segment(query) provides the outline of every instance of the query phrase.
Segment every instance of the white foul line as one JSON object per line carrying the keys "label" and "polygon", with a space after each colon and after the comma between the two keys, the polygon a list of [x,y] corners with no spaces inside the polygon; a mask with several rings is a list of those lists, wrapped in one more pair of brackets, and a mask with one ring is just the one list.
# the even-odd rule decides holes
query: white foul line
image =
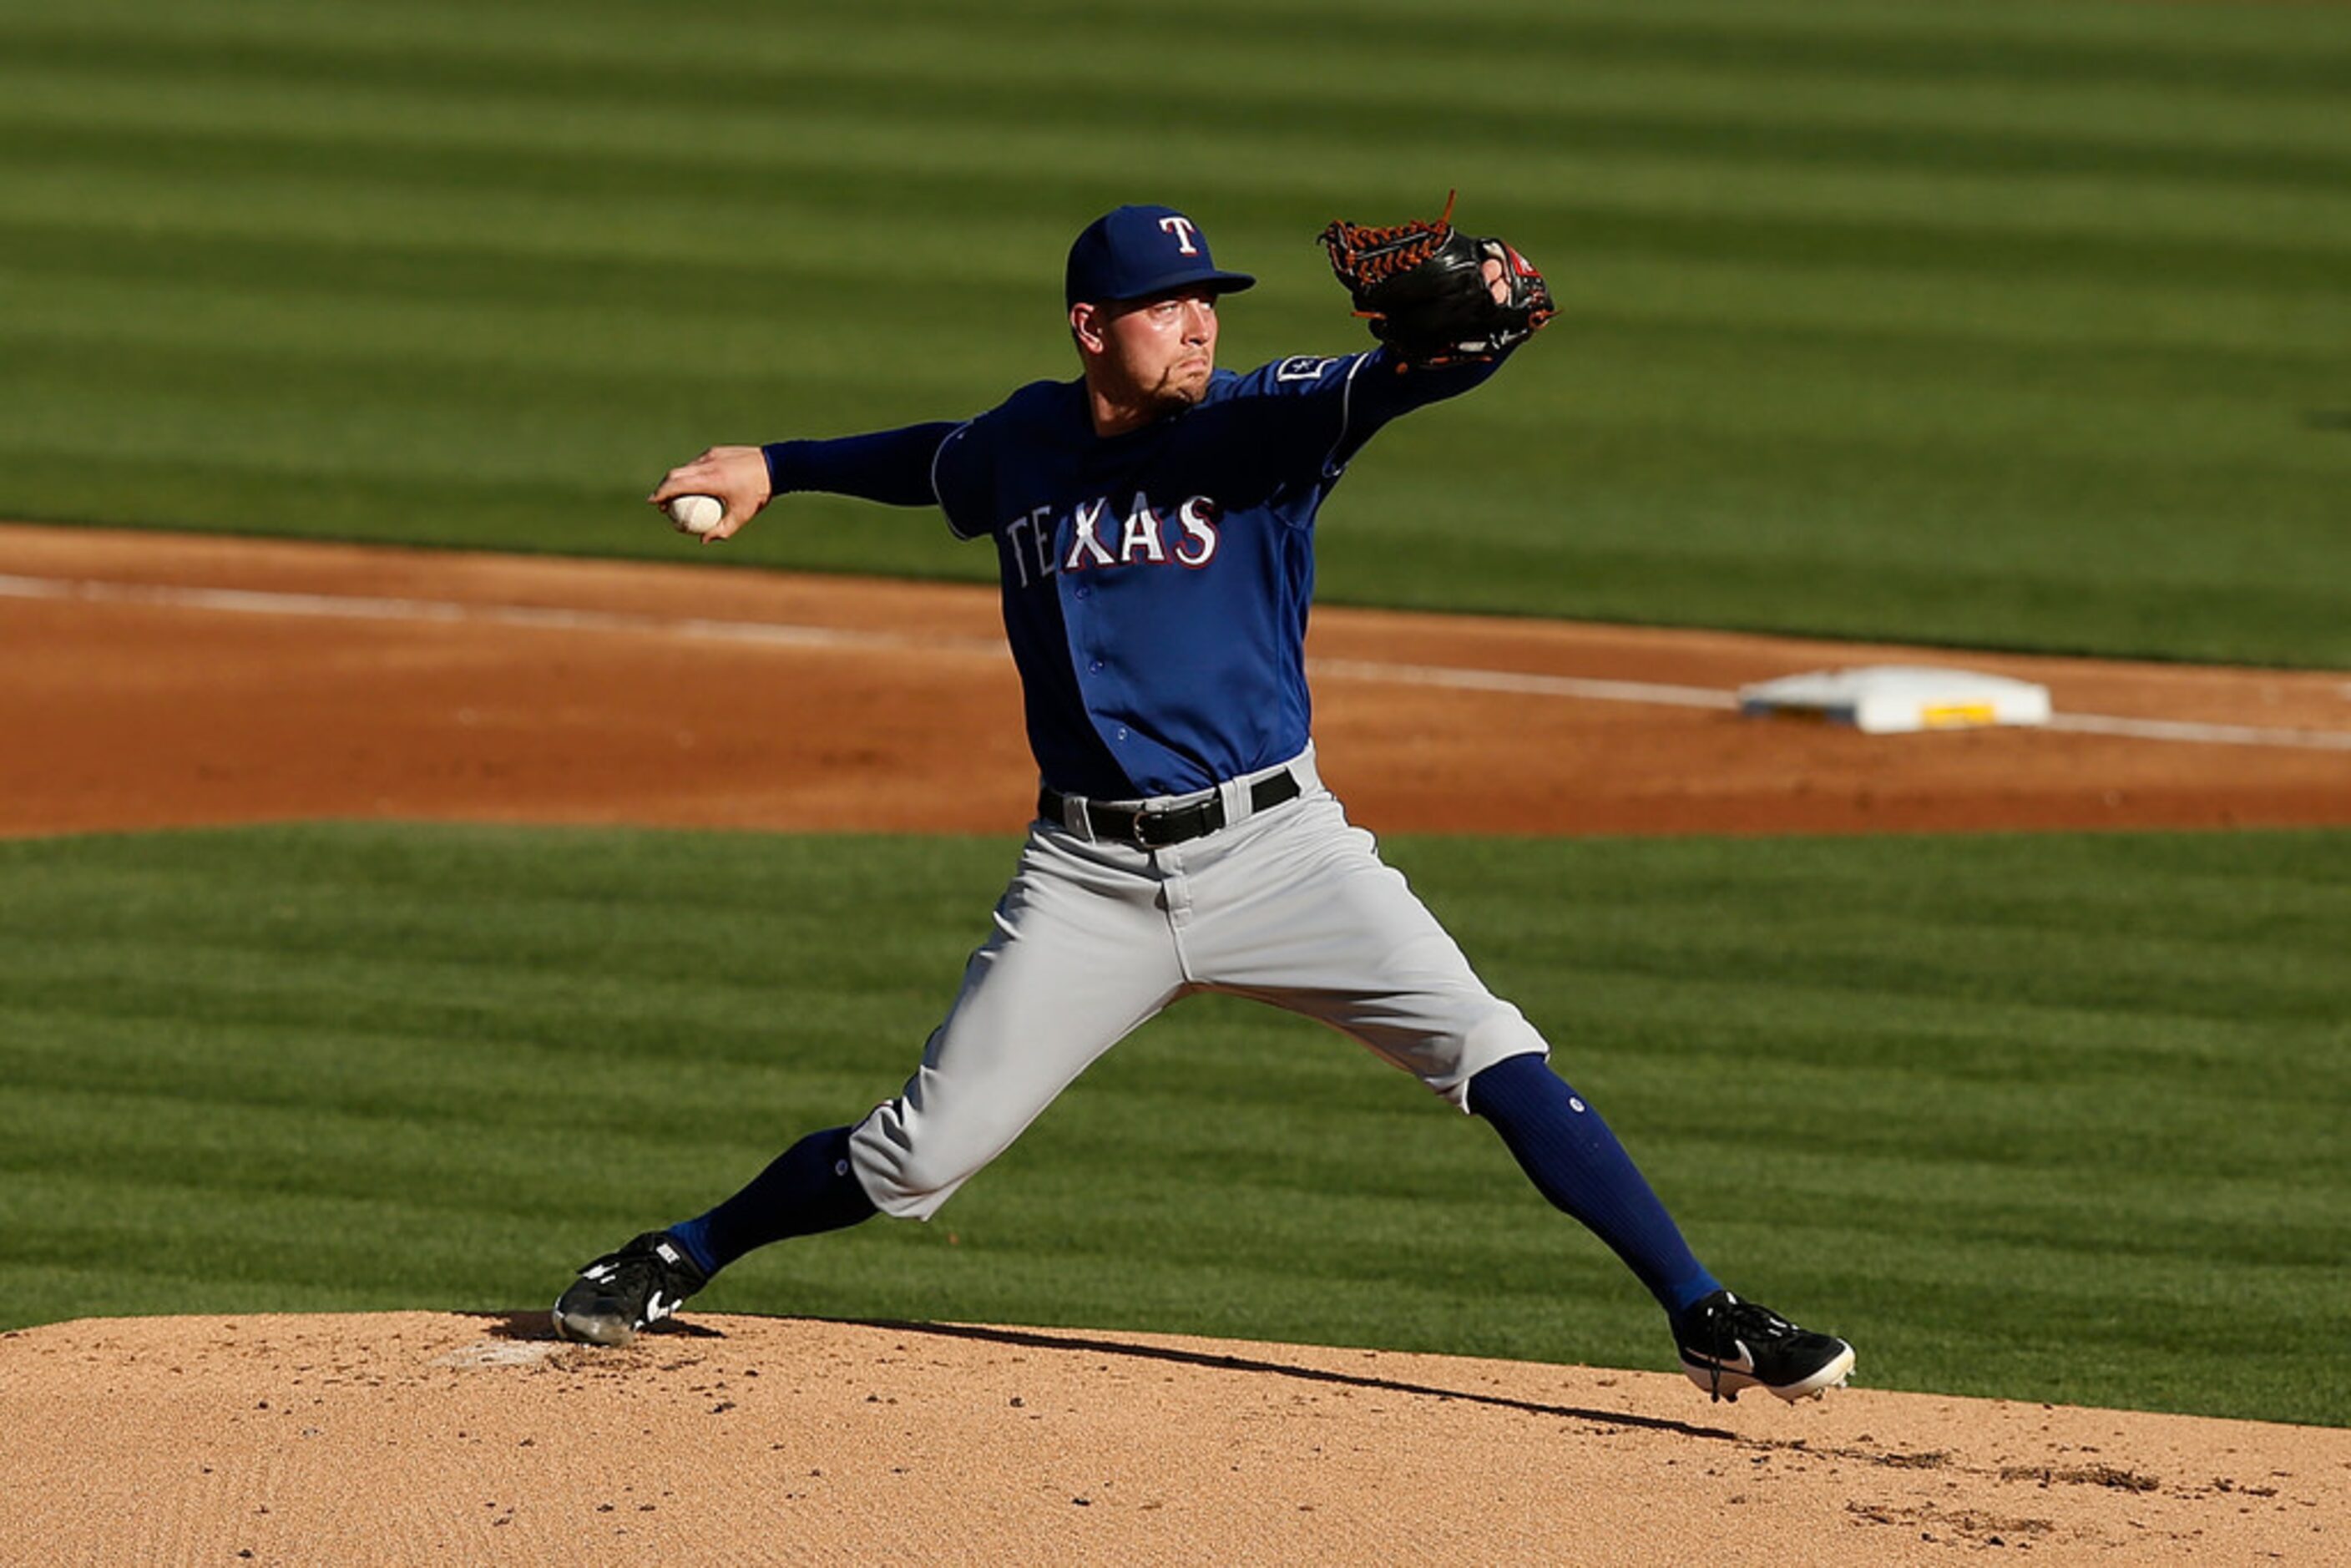
{"label": "white foul line", "polygon": [[1718,709],[1737,709],[1740,701],[1735,694],[1712,689],[1671,685],[1592,679],[1465,668],[1318,658],[1311,662],[1316,672],[1339,678],[1519,694]]}
{"label": "white foul line", "polygon": [[1001,639],[928,637],[860,630],[578,609],[393,598],[28,578],[0,573],[0,597],[159,605],[171,608],[355,620],[413,621],[502,625],[547,630],[663,634],[794,647],[862,649],[941,648],[1001,653]]}
{"label": "white foul line", "polygon": [[[233,612],[344,619],[481,623],[547,630],[664,634],[758,644],[832,649],[897,650],[938,649],[1002,654],[1002,641],[604,611],[392,598],[50,579],[0,574],[0,597],[142,604]],[[1314,659],[1310,664],[1317,674],[1337,679],[1729,711],[1740,706],[1736,693],[1694,686],[1344,659]],[[2308,730],[2063,713],[2051,716],[2045,728],[2168,742],[2351,750],[2351,731]]]}
{"label": "white foul line", "polygon": [[2280,745],[2318,749],[2351,749],[2351,732],[2318,731],[2137,718],[2085,714],[2053,713],[2044,727],[2069,731],[2149,739],[2230,745]]}

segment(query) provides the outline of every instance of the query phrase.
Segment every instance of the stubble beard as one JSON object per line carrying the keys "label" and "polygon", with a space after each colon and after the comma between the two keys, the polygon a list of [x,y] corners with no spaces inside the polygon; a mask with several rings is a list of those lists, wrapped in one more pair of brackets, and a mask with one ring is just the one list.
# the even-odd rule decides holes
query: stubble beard
{"label": "stubble beard", "polygon": [[1196,372],[1188,369],[1171,367],[1149,394],[1149,402],[1155,412],[1162,414],[1182,411],[1196,405],[1203,397],[1213,373],[1212,364]]}

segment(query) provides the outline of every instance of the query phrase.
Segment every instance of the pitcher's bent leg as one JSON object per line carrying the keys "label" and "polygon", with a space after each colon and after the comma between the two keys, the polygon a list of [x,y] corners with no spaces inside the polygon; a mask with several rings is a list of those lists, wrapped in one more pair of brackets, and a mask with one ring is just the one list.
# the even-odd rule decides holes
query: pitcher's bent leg
{"label": "pitcher's bent leg", "polygon": [[849,1158],[861,1183],[879,1210],[897,1218],[928,1218],[975,1173],[1006,1149],[1085,1067],[1186,988],[1163,917],[1154,906],[1155,883],[1109,852],[1042,830],[1033,832],[1018,873],[994,914],[998,930],[971,957],[949,1015],[926,1043],[923,1061],[899,1097],[876,1108],[851,1133]]}
{"label": "pitcher's bent leg", "polygon": [[1240,915],[1217,935],[1216,980],[1333,1025],[1495,1127],[1544,1197],[1604,1239],[1671,1313],[1720,1289],[1690,1251],[1665,1207],[1598,1114],[1547,1066],[1548,1045],[1514,1006],[1494,996],[1475,975],[1458,946],[1396,872],[1381,862],[1370,836],[1346,824],[1335,801],[1301,801],[1313,813],[1282,830],[1293,883],[1281,899],[1251,898],[1234,906]]}
{"label": "pitcher's bent leg", "polygon": [[780,1240],[846,1228],[869,1218],[877,1211],[849,1165],[847,1127],[840,1126],[808,1134],[776,1157],[745,1187],[698,1217],[669,1227],[669,1231],[706,1274],[715,1275],[747,1252]]}
{"label": "pitcher's bent leg", "polygon": [[1522,1056],[1498,1063],[1474,1076],[1469,1086],[1469,1108],[1496,1129],[1531,1182],[1549,1202],[1600,1238],[1626,1264],[1670,1316],[1723,1288],[1692,1253],[1675,1221],[1600,1114],[1540,1058]]}
{"label": "pitcher's bent leg", "polygon": [[1549,1054],[1548,1044],[1514,1005],[1494,995],[1473,970],[1458,946],[1395,870],[1380,860],[1372,835],[1348,823],[1337,800],[1320,791],[1236,831],[1233,854],[1200,864],[1195,872],[1194,974],[1204,983],[1316,1019],[1344,1032],[1465,1111],[1469,1079],[1510,1056]]}

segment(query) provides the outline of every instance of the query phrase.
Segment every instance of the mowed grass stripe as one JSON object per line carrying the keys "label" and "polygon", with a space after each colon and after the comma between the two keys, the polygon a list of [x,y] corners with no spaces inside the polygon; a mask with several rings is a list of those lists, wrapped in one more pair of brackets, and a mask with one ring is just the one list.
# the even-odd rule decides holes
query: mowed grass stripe
{"label": "mowed grass stripe", "polygon": [[[177,232],[191,239],[283,235],[295,244],[349,246],[355,236],[494,255],[658,257],[681,269],[741,264],[712,250],[707,235],[726,232],[734,245],[763,240],[783,264],[827,267],[835,282],[925,275],[951,258],[981,279],[1041,287],[1018,251],[959,244],[948,220],[967,214],[985,225],[1009,203],[1040,199],[1035,182],[998,172],[995,160],[909,181],[896,141],[876,144],[862,125],[852,133],[871,152],[754,170],[702,168],[684,176],[586,155],[509,155],[494,145],[443,155],[394,148],[364,156],[299,143],[173,136],[187,167],[157,157],[152,134],[124,133],[112,145],[80,131],[13,137],[22,166],[7,212],[16,223],[77,222],[133,237]],[[1767,210],[1720,194],[1736,170],[1683,168],[1687,200],[1657,201],[1670,176],[1619,198],[1598,190],[1573,165],[1485,192],[1488,221],[1593,257],[1842,267],[1903,276],[1994,276],[2015,287],[2137,275],[2192,300],[2197,290],[2261,289],[2335,301],[2351,247],[2351,204],[2288,192],[2181,198],[2192,223],[2166,224],[2159,201],[2126,201],[2073,176],[2052,179],[2031,207],[2007,182],[1939,183],[1924,197],[1917,179],[1782,174],[1780,191],[1805,198]],[[891,246],[862,268],[809,232],[816,215],[833,235],[901,224],[926,183],[939,187],[926,238]],[[1222,204],[1246,238],[1335,199],[1287,183]],[[87,199],[112,188],[147,201],[144,211],[95,222]],[[1114,177],[1106,164],[1062,185],[1066,204],[1089,206]],[[1231,132],[1204,152],[1243,160],[1253,142]],[[640,232],[623,238],[611,228],[616,205],[640,217]],[[789,184],[798,201],[785,206],[762,186]],[[888,199],[876,199],[875,170],[891,169]],[[1376,156],[1332,146],[1331,162]]]}
{"label": "mowed grass stripe", "polygon": [[[1005,212],[997,186],[1017,178],[1076,194],[1207,154],[1229,158],[1220,185],[1327,200],[1398,183],[1400,162],[1458,158],[1466,147],[1499,141],[1525,151],[1489,176],[1483,200],[1540,208],[1568,190],[1588,204],[1701,225],[1722,214],[1855,224],[1893,214],[1938,233],[1962,227],[2201,242],[2224,256],[2259,235],[2279,255],[2345,239],[2345,147],[2253,144],[2241,147],[2050,127],[2030,135],[1967,122],[1907,126],[1822,115],[1844,84],[1827,82],[1819,96],[1729,117],[1709,103],[1578,109],[1555,78],[1532,78],[1528,101],[1498,110],[1453,106],[1445,138],[1336,120],[1324,109],[1223,70],[1175,85],[1196,117],[1177,143],[1135,158],[1122,139],[1091,134],[1135,110],[1125,87],[905,79],[796,63],[733,85],[704,60],[672,91],[632,60],[579,80],[561,59],[517,66],[460,55],[417,63],[414,80],[319,86],[339,74],[335,60],[302,58],[260,77],[198,53],[143,62],[136,41],[105,50],[103,75],[87,61],[0,67],[13,156],[30,168],[81,163],[217,177],[312,172],[353,183],[606,197],[623,189],[748,207],[768,194],[754,182],[824,188],[841,215],[888,208],[901,180],[916,183],[903,199],[943,214]],[[508,75],[514,82],[486,104],[469,69]],[[1005,153],[1055,148],[1041,172]]]}
{"label": "mowed grass stripe", "polygon": [[[768,67],[702,57],[666,67],[634,55],[590,64],[547,57],[536,45],[521,58],[495,58],[477,37],[452,52],[393,62],[323,49],[225,57],[198,43],[165,48],[152,38],[104,37],[72,46],[20,37],[0,74],[12,90],[0,110],[19,155],[142,156],[149,165],[210,170],[303,152],[371,176],[435,177],[464,184],[498,177],[539,187],[601,190],[625,175],[708,193],[762,167],[776,172],[808,162],[724,132],[757,126],[852,127],[887,94],[895,129],[954,135],[1017,123],[1078,138],[1133,108],[1131,87],[1066,79],[1031,57],[981,79],[960,68],[889,71],[808,58]],[[1425,87],[1451,141],[1486,139],[1603,161],[1738,167],[1794,165],[1907,174],[2062,176],[2150,185],[2214,183],[2238,193],[2338,196],[2351,163],[2339,147],[2305,141],[2289,121],[2268,138],[2233,142],[2181,137],[2173,120],[2110,123],[2074,108],[2064,122],[1981,124],[1980,110],[1921,114],[1917,93],[1860,112],[1834,77],[1782,98],[1707,77],[1678,85],[1715,89],[1703,106],[1665,105],[1589,71],[1563,79],[1520,62],[1472,101]],[[1362,139],[1338,134],[1327,105],[1269,92],[1244,61],[1213,49],[1176,63],[1170,82],[1220,134],[1271,142],[1323,140],[1334,155]],[[1327,68],[1344,75],[1361,67],[1341,45]],[[1411,145],[1400,126],[1372,145]],[[626,106],[616,119],[582,112],[594,105]],[[481,158],[494,148],[510,158],[502,167]],[[1591,102],[1562,97],[1588,82]]]}
{"label": "mowed grass stripe", "polygon": [[[2202,94],[2232,92],[2234,120],[2298,102],[2323,126],[2351,64],[2351,44],[2320,24],[2258,47],[2228,52],[2210,30],[2166,47],[2093,51],[2029,37],[2032,16],[2014,7],[1991,30],[1892,39],[1866,36],[1886,16],[1864,7],[1816,7],[1801,32],[1729,12],[1659,29],[1649,16],[1532,17],[1505,51],[1424,16],[1368,16],[1352,7],[1339,37],[1311,6],[1236,9],[1165,63],[1156,80],[1204,117],[1255,135],[1335,126],[1356,142],[1379,117],[1280,91],[1306,47],[1321,70],[1343,77],[1419,66],[1395,89],[1462,116],[1461,139],[1547,129],[1614,153],[1666,151],[1769,161],[1952,165],[2016,172],[2061,166],[2089,173],[2199,170],[2232,183],[2330,183],[2341,167],[2342,145],[2221,147],[2178,137]],[[884,94],[898,118],[956,125],[1087,129],[1168,114],[1151,96],[1069,75],[1061,59],[1121,34],[1122,21],[925,6],[885,51],[864,47],[889,20],[760,29],[714,16],[701,27],[664,13],[657,26],[611,11],[587,26],[570,6],[557,37],[529,8],[406,13],[393,34],[352,14],[270,12],[271,26],[251,30],[216,10],[196,24],[118,6],[115,23],[16,24],[11,56],[35,69],[16,102],[104,103],[107,84],[130,77],[141,101],[207,91],[214,115],[330,120],[385,89],[402,98],[400,135],[411,141],[504,119],[514,134],[569,142],[600,122],[549,123],[549,108],[623,109],[625,134],[705,158],[726,153],[709,120],[755,98],[767,114],[865,115]],[[1869,113],[1916,116],[1979,68],[2000,88],[2001,127],[1944,122],[1906,138],[1897,125],[1839,123],[1857,100],[1840,87],[1890,89]],[[1680,95],[1750,109],[1747,118],[1712,119],[1681,105],[1610,118],[1577,109],[1574,93],[1625,82],[1641,66],[1670,68]],[[2052,128],[2024,138],[2009,127],[2038,109],[2116,124],[2086,136]],[[2119,113],[2096,89],[2118,84],[2144,93],[2139,111]],[[415,114],[421,92],[465,108],[463,120]],[[1484,90],[1466,100],[1448,83],[1473,71]],[[1067,42],[1039,50],[1022,22]],[[2148,69],[2109,71],[2126,55]],[[1991,106],[1961,96],[1978,120]],[[975,52],[997,68],[973,71]]]}
{"label": "mowed grass stripe", "polygon": [[[1823,69],[1928,85],[1980,78],[2075,87],[2218,89],[2266,98],[2329,91],[2351,53],[2337,33],[2289,8],[2239,17],[2204,7],[2169,7],[2147,18],[2099,6],[1998,5],[1958,10],[1845,3],[1654,4],[1631,11],[1618,4],[1515,0],[1484,13],[1532,49],[1552,48],[1618,74],[1645,68],[1702,68],[1731,76],[1787,78]],[[57,43],[200,39],[244,55],[325,46],[356,61],[504,52],[519,64],[537,55],[568,62],[712,58],[714,46],[733,46],[720,64],[833,57],[868,29],[815,7],[792,30],[747,31],[737,4],[679,4],[654,16],[626,4],[554,5],[512,0],[493,8],[415,5],[393,19],[370,10],[262,3],[196,14],[98,0],[68,22],[53,16],[14,23],[18,37]],[[1209,55],[1228,45],[1259,55],[1311,46],[1343,62],[1353,48],[1426,59],[1479,50],[1482,42],[1409,0],[1290,0],[1273,5],[1216,0],[1198,5],[1192,50]],[[862,59],[870,69],[918,71],[967,61],[972,38],[1053,31],[1094,42],[1132,36],[1132,16],[1113,6],[935,5],[924,0],[879,0],[861,9],[882,27],[919,19],[928,26],[899,29],[898,48]],[[1032,55],[1020,62],[1029,75],[1049,68]]]}
{"label": "mowed grass stripe", "polygon": [[[66,120],[44,139],[29,125],[27,155],[102,154],[110,141],[121,154],[191,169],[230,168],[274,142],[361,178],[387,174],[371,158],[436,183],[476,179],[506,168],[513,183],[604,193],[647,177],[695,186],[719,178],[737,149],[709,123],[713,106],[745,124],[830,131],[821,151],[836,158],[870,121],[877,92],[891,96],[890,144],[913,145],[925,129],[946,131],[940,148],[987,146],[1010,131],[1051,134],[1154,113],[1129,89],[1068,80],[1053,53],[1020,49],[994,19],[979,37],[946,33],[951,51],[926,72],[913,47],[836,53],[801,40],[763,63],[754,31],[721,57],[667,40],[667,59],[637,43],[593,53],[594,35],[574,28],[559,52],[536,26],[499,43],[469,15],[464,33],[434,48],[387,49],[378,37],[232,42],[195,36],[174,40],[154,29],[19,29],[15,54],[28,70],[10,113],[47,98]],[[1629,121],[1580,117],[1556,78],[1520,53],[1514,64],[1530,94],[1504,120],[1480,127],[1476,104],[1457,104],[1464,143],[1489,132],[1528,146],[1586,146],[1609,156],[1652,152],[1783,165],[1905,163],[1906,150],[1934,168],[1967,168],[1970,141],[2015,143],[2007,131],[1938,126],[1907,137],[1880,128],[1802,124],[1833,92],[1778,107],[1794,141],[1774,141],[1781,121],[1771,115],[1710,125],[1677,104]],[[2101,147],[2153,174],[2175,153],[2233,187],[2269,183],[2339,191],[2346,149],[2218,148],[2200,142],[2136,152],[2129,143],[2053,135],[1996,153],[1975,166],[1983,172],[2126,173],[2101,162]],[[1367,140],[1324,105],[1264,90],[1290,72],[1279,52],[1222,58],[1213,44],[1170,63],[1170,81],[1205,119],[1247,141],[1308,130],[1335,155]],[[196,97],[190,110],[172,116],[172,141],[159,145],[152,124],[89,125],[90,112],[123,78],[120,114],[152,113],[157,97]],[[340,143],[319,120],[352,113],[379,86],[392,89],[372,116],[380,145]],[[205,145],[200,120],[207,102],[267,131]],[[598,122],[549,124],[543,110],[567,104],[626,111],[599,135]],[[505,135],[438,152],[417,143],[470,127],[505,123]],[[2277,59],[2320,74],[2313,90],[2331,93],[2326,55],[2299,52]],[[1005,72],[972,72],[970,47],[1004,54]],[[2201,52],[2179,57],[2209,86],[2218,62]],[[1346,72],[1345,42],[1325,41],[1324,69]],[[463,116],[431,112],[436,92],[465,105]],[[641,146],[657,135],[671,154],[648,164]],[[1769,80],[1776,62],[1728,56]],[[1424,60],[1424,81],[1446,81],[1445,60]],[[2141,131],[2175,121],[2152,113],[2133,117]],[[745,97],[766,100],[753,117],[729,107]],[[806,144],[767,137],[768,155]],[[1054,166],[1096,156],[1080,143]],[[2275,101],[2274,82],[2247,110]],[[1102,138],[1117,168],[1120,138]],[[2015,63],[2032,58],[2032,46],[2016,45]]]}
{"label": "mowed grass stripe", "polygon": [[[570,374],[687,374],[656,351],[681,337],[718,346],[718,326],[735,322],[760,351],[704,356],[694,368],[726,381],[817,375],[963,391],[989,359],[953,341],[940,346],[944,364],[883,365],[817,322],[799,334],[807,361],[776,362],[779,327],[760,316],[780,297],[838,287],[850,265],[839,257],[549,253],[494,234],[394,244],[224,232],[89,214],[81,219],[0,221],[0,239],[26,314],[11,331],[30,343],[96,340],[215,350],[237,340],[262,353],[396,361],[403,337],[423,363],[560,369]],[[2304,312],[2240,280],[2162,332],[2140,325],[2172,296],[2151,284],[2052,284],[2047,312],[2000,316],[1981,293],[1956,310],[1932,275],[1859,266],[1739,265],[1696,254],[1674,258],[1596,257],[1560,287],[1578,299],[1579,355],[1598,355],[1615,375],[1611,391],[1653,402],[1686,393],[1677,361],[1700,353],[1726,375],[1768,354],[1790,381],[1867,369],[1925,382],[2011,384],[2052,401],[2065,388],[2097,396],[2045,433],[2053,444],[2099,431],[2116,402],[2254,395],[2283,449],[2321,464],[2331,450],[2275,416],[2282,394],[2320,394],[2340,366],[2340,350],[2295,328],[2324,314],[2324,301]],[[1266,280],[1224,329],[1234,337],[1328,336],[1322,287],[1310,277]],[[1038,282],[1008,261],[964,281],[958,298],[1018,320],[1036,312]],[[615,308],[673,282],[682,268],[694,278],[693,299],[657,317],[612,319]],[[947,306],[917,298],[905,307],[918,319],[944,326]],[[1538,416],[1515,402],[1493,412],[1494,422],[1523,425]],[[256,281],[281,264],[299,273],[281,286]],[[1644,291],[1627,297],[1609,286],[1638,273]],[[1855,286],[1873,287],[1865,311],[1848,303]],[[1584,418],[1614,412],[1585,396]],[[1646,365],[1628,357],[1635,345],[1656,357]]]}
{"label": "mowed grass stripe", "polygon": [[[2346,986],[2331,937],[2351,915],[2351,837],[2313,832],[2230,836],[1534,842],[1409,841],[1389,847],[1492,979],[1546,1029],[1572,1081],[1610,1115],[1707,1255],[1752,1293],[1855,1334],[1874,1385],[2342,1423],[2351,1412],[2306,1374],[2333,1332],[2351,1234],[2335,1113],[2346,1090]],[[581,1256],[730,1191],[800,1131],[850,1117],[899,1084],[947,998],[1011,857],[1009,842],[317,826],[0,845],[0,1248],[14,1322],[100,1312],[535,1306]],[[1612,1258],[1532,1194],[1495,1139],[1329,1032],[1260,1008],[1210,998],[1185,1004],[1111,1054],[930,1228],[881,1224],[758,1255],[713,1290],[713,1308],[1132,1326],[1644,1365],[1665,1364],[1655,1313]]]}

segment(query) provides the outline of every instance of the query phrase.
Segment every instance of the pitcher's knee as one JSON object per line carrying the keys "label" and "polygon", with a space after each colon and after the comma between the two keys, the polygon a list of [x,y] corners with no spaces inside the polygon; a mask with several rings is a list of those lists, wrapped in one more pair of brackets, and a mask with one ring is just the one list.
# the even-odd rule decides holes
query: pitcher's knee
{"label": "pitcher's knee", "polygon": [[849,1156],[861,1184],[879,1211],[897,1218],[927,1219],[974,1174],[1001,1151],[1001,1144],[959,1136],[938,1125],[935,1119],[910,1113],[903,1101],[893,1101],[879,1107],[852,1132]]}
{"label": "pitcher's knee", "polygon": [[1508,1004],[1469,1030],[1463,1038],[1458,1058],[1442,1081],[1431,1081],[1430,1086],[1464,1112],[1469,1111],[1468,1088],[1470,1081],[1485,1069],[1514,1057],[1526,1055],[1549,1056],[1549,1044],[1515,1007]]}

